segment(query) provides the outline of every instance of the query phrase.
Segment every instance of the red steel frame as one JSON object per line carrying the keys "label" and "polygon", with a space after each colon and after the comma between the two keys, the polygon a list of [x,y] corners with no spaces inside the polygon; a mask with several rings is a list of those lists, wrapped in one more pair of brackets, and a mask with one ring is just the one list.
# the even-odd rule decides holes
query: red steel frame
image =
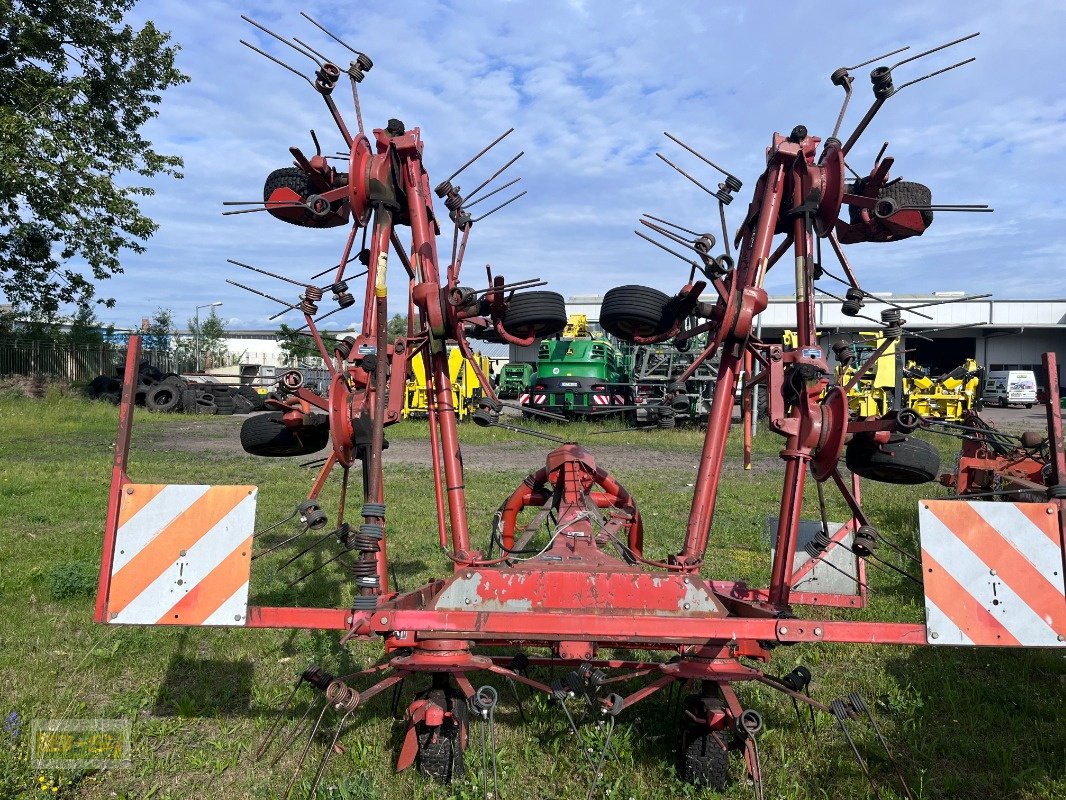
{"label": "red steel frame", "polygon": [[[341,286],[358,229],[369,228],[369,257],[361,333],[329,351],[313,319],[323,290],[308,287],[298,306],[333,378],[327,399],[300,388],[276,407],[295,426],[312,407],[329,414],[332,450],[308,497],[315,498],[338,464],[343,472],[337,523],[343,522],[349,470],[357,459],[363,463],[363,525],[382,532],[379,549],[361,554],[363,582],[355,609],[249,607],[247,627],[344,630],[346,639],[382,638],[395,674],[364,691],[366,698],[410,673],[452,674],[467,697],[473,695],[466,672],[488,669],[547,692],[552,690],[471,651],[477,645],[516,645],[549,648],[559,663],[588,663],[610,669],[623,664],[596,656],[599,648],[625,647],[674,653],[680,660],[644,664],[655,680],[623,700],[626,708],[676,680],[702,679],[719,687],[730,721],[738,722],[740,707],[730,683],[765,678],[759,670],[739,663],[740,655],[766,662],[775,643],[824,642],[920,645],[926,642],[925,624],[794,617],[792,604],[863,605],[866,573],[860,570],[858,599],[792,591],[813,563],[793,573],[806,475],[837,486],[852,511],[852,520],[833,536],[834,543],[868,521],[860,507],[857,483],[849,486],[836,466],[847,434],[882,436],[901,429],[899,419],[850,420],[838,387],[825,391],[830,370],[814,334],[815,239],[827,238],[854,287],[858,288],[837,240],[838,231],[856,240],[857,228],[838,219],[843,204],[859,207],[882,241],[914,235],[924,229],[919,212],[902,208],[875,224],[869,217],[892,160],[876,165],[865,195],[845,193],[844,156],[884,100],[880,96],[845,146],[833,134],[823,146],[800,125],[788,136],[775,133],[748,212],[736,238],[737,268],[708,280],[718,296],[712,304],[698,299],[707,282],[686,283],[674,300],[679,317],[658,342],[678,335],[681,318],[690,312],[703,319],[708,344],[691,369],[718,353],[721,359],[682,548],[663,562],[643,556],[643,527],[634,500],[579,445],[562,445],[512,496],[513,510],[551,505],[557,516],[549,546],[531,558],[489,558],[473,546],[469,529],[456,413],[452,403],[446,344],[453,341],[468,355],[468,337],[488,331],[511,343],[530,344],[537,331],[508,328],[506,312],[514,294],[499,275],[479,294],[459,285],[463,255],[473,223],[458,188],[446,182],[436,189],[455,222],[451,262],[442,275],[435,241],[440,227],[423,161],[421,134],[394,120],[368,137],[350,133],[329,96],[342,70],[328,63],[316,82],[350,150],[347,184],[333,185],[313,201],[342,205],[338,216],[354,220],[333,284]],[[769,587],[759,589],[702,578],[738,381],[742,374],[769,394],[769,428],[785,438],[785,470]],[[451,576],[401,594],[388,586],[382,458],[384,428],[398,421],[408,360],[425,358],[438,532],[442,544],[450,541]],[[753,336],[753,321],[766,306],[765,276],[790,248],[795,262],[797,348],[787,351]],[[129,350],[95,619],[103,622],[121,491],[125,483],[139,340],[134,336]],[[402,308],[418,315],[407,336],[387,345],[389,256],[401,261],[410,287]],[[1063,481],[1061,424],[1049,414],[1057,481]],[[500,410],[490,382],[480,375],[488,409]],[[410,227],[410,244],[405,250],[396,230]],[[501,541],[514,543],[513,513]],[[746,750],[753,775],[757,756]],[[775,234],[786,238],[774,249]]]}

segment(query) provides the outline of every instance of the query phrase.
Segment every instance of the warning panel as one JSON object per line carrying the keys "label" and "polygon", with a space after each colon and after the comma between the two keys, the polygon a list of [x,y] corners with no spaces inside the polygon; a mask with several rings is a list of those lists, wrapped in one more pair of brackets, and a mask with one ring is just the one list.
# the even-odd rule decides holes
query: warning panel
{"label": "warning panel", "polygon": [[257,488],[253,486],[126,484],[122,489],[120,509],[107,604],[107,621],[114,624],[242,625],[246,622],[252,539],[254,529]]}
{"label": "warning panel", "polygon": [[1066,646],[1066,596],[1064,592],[1064,557],[1057,508],[1050,504],[944,500],[922,500],[919,511],[928,642],[935,645]]}

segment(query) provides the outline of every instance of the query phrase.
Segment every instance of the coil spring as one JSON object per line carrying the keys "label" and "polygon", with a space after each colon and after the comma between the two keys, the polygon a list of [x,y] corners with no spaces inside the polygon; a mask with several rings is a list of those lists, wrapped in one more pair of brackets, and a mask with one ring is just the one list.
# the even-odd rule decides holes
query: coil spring
{"label": "coil spring", "polygon": [[305,297],[301,297],[300,302],[297,307],[302,312],[309,316],[315,316],[318,312],[318,307],[313,301]]}
{"label": "coil spring", "polygon": [[361,576],[356,579],[357,586],[361,589],[376,589],[380,587],[380,582],[378,577]]}
{"label": "coil spring", "polygon": [[901,316],[901,310],[894,308],[888,308],[881,311],[881,318],[882,322],[885,327],[885,336],[889,338],[899,338],[902,334],[902,325],[904,321]]}
{"label": "coil spring", "polygon": [[346,360],[355,346],[356,341],[354,337],[348,336],[338,342],[334,350],[335,355],[344,360]]}
{"label": "coil spring", "polygon": [[361,578],[373,577],[377,580],[377,565],[375,561],[358,561],[352,566],[352,571],[355,576]]}
{"label": "coil spring", "polygon": [[443,181],[435,187],[434,192],[439,198],[444,199],[454,188],[450,181]]}
{"label": "coil spring", "polygon": [[361,510],[361,516],[373,518],[385,518],[386,506],[384,503],[364,503]]}
{"label": "coil spring", "polygon": [[1048,487],[1047,492],[1048,499],[1066,499],[1066,484],[1056,484]]}
{"label": "coil spring", "polygon": [[355,297],[350,293],[344,292],[335,295],[335,299],[340,308],[348,308],[355,304]]}
{"label": "coil spring", "polygon": [[445,200],[445,205],[448,210],[453,212],[458,210],[462,206],[463,198],[456,192],[449,194]]}
{"label": "coil spring", "polygon": [[340,680],[334,680],[327,687],[325,691],[326,698],[336,709],[350,712],[355,710],[359,704],[360,700],[360,693],[356,690]]}
{"label": "coil spring", "polygon": [[377,607],[378,597],[373,595],[364,595],[362,596],[358,596],[353,599],[352,607],[354,611],[358,611],[375,610]]}
{"label": "coil spring", "polygon": [[852,548],[855,553],[862,557],[867,557],[873,554],[877,548],[877,530],[871,526],[865,525],[859,527],[855,534],[853,541]]}
{"label": "coil spring", "polygon": [[359,534],[372,538],[377,541],[381,541],[384,536],[384,530],[383,526],[375,524],[364,524],[359,526]]}
{"label": "coil spring", "polygon": [[324,297],[324,292],[322,288],[314,286],[306,286],[303,298],[316,302],[320,301]]}
{"label": "coil spring", "polygon": [[864,305],[863,301],[864,293],[859,289],[852,287],[847,290],[845,294],[845,300],[842,305],[841,312],[847,316],[856,316]]}
{"label": "coil spring", "polygon": [[373,537],[362,534],[357,534],[350,538],[348,545],[351,549],[366,553],[375,553],[380,551],[378,540]]}

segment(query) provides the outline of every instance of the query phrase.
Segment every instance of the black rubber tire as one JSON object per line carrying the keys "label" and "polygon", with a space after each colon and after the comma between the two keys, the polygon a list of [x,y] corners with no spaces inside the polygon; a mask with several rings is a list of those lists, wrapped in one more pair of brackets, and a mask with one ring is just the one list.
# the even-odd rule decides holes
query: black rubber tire
{"label": "black rubber tire", "polygon": [[203,415],[213,415],[217,413],[217,408],[213,400],[198,398],[197,397],[195,405],[195,413]]}
{"label": "black rubber tire", "polygon": [[656,289],[637,285],[626,285],[611,289],[605,294],[600,311],[600,325],[607,332],[625,341],[633,341],[634,337],[654,336],[663,333],[673,325],[673,319],[668,307],[671,297]]}
{"label": "black rubber tire", "polygon": [[695,732],[691,733],[687,748],[680,755],[679,770],[682,780],[700,786],[710,788],[719,793],[726,789],[728,781],[729,754],[719,742],[724,734],[708,731],[700,735]]}
{"label": "black rubber tire", "polygon": [[870,437],[859,434],[847,445],[845,459],[848,469],[859,476],[885,483],[910,485],[928,482],[936,479],[940,470],[940,457],[934,446],[923,440],[902,436],[894,436],[887,444],[880,446]]}
{"label": "black rubber tire", "polygon": [[165,374],[159,369],[148,362],[142,362],[138,369],[139,379],[151,385],[158,382],[164,378]]}
{"label": "black rubber tire", "polygon": [[149,390],[146,395],[145,402],[146,407],[152,411],[168,413],[179,410],[182,406],[183,393],[182,389],[168,382],[161,382]]}
{"label": "black rubber tire", "polygon": [[197,401],[196,391],[193,385],[187,385],[182,394],[182,410],[186,413],[196,413]]}
{"label": "black rubber tire", "polygon": [[252,413],[256,410],[253,405],[252,401],[242,394],[239,393],[233,397],[234,409],[234,414],[248,414]]}
{"label": "black rubber tire", "polygon": [[96,399],[114,405],[120,405],[121,401],[121,393],[107,391],[99,394]]}
{"label": "black rubber tire", "polygon": [[90,382],[86,391],[91,398],[100,398],[103,394],[108,393],[121,394],[122,382],[116,378],[105,375],[99,375]]}
{"label": "black rubber tire", "polygon": [[1031,403],[1026,403],[1028,404],[1024,404],[1024,408],[1027,409],[1031,409],[1033,408],[1033,404]]}
{"label": "black rubber tire", "polygon": [[168,373],[158,382],[174,385],[183,390],[187,385],[187,381],[179,375],[175,373]]}
{"label": "black rubber tire", "polygon": [[[264,181],[264,201],[268,201],[273,193],[280,188],[290,189],[303,198],[319,193],[305,174],[299,169],[292,166],[273,170]],[[334,226],[343,224],[343,220],[332,218],[321,219],[308,211],[293,216],[291,208],[286,208],[288,216],[280,214],[268,207],[268,212],[275,218],[296,226],[317,228]],[[331,211],[338,212],[346,201],[340,200],[331,203]]]}
{"label": "black rubber tire", "polygon": [[258,393],[255,389],[249,386],[240,386],[237,390],[237,395],[246,399],[251,405],[251,411],[257,411],[266,410],[263,396]]}
{"label": "black rubber tire", "polygon": [[[932,197],[930,188],[920,183],[909,181],[899,181],[887,187],[879,194],[879,199],[891,199],[899,206],[919,206],[930,205]],[[850,220],[852,224],[861,223],[861,209],[854,206],[849,206]],[[932,211],[924,210],[920,212],[927,229],[931,225],[934,215]]]}
{"label": "black rubber tire", "polygon": [[296,429],[285,426],[282,422],[283,413],[279,411],[253,415],[244,420],[241,428],[240,437],[242,448],[250,454],[266,457],[287,457],[307,455],[320,451],[327,446],[329,439],[328,419],[319,415],[321,422]]}
{"label": "black rubber tire", "polygon": [[566,325],[567,319],[565,300],[561,294],[549,291],[530,291],[516,294],[509,303],[503,322],[503,327],[506,332],[517,337],[524,338],[531,333],[538,338],[550,337],[560,333]]}
{"label": "black rubber tire", "polygon": [[420,723],[416,728],[418,747],[416,763],[422,774],[442,784],[448,785],[457,778],[462,778],[466,772],[461,743],[461,731],[467,720],[467,707],[465,698],[452,690],[431,689],[424,696],[446,709],[451,704],[452,717],[446,719],[438,731],[434,742],[434,729]]}

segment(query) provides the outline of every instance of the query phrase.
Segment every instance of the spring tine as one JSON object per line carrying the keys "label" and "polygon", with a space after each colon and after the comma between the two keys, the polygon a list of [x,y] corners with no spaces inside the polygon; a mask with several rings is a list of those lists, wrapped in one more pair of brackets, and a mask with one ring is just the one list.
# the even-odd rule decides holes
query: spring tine
{"label": "spring tine", "polygon": [[727,177],[731,178],[738,183],[741,183],[737,177],[712,161],[678,138],[669,133],[664,131],[664,135],[691,153],[704,162],[723,174]]}
{"label": "spring tine", "polygon": [[675,228],[684,232],[689,233],[698,238],[701,234],[695,231],[661,218],[655,216],[645,212],[643,216],[655,221],[666,225],[670,227]]}
{"label": "spring tine", "polygon": [[263,756],[270,743],[279,729],[282,723],[291,703],[300,687],[303,681],[302,674],[296,681],[290,693],[278,713],[278,718],[272,726],[255,752],[255,757],[258,761]]}
{"label": "spring tine", "polygon": [[272,767],[278,763],[288,750],[296,739],[308,720],[313,709],[321,698],[317,697],[313,697],[308,703],[303,714],[290,734],[285,739],[278,752],[274,757],[271,762]]}
{"label": "spring tine", "polygon": [[529,192],[525,190],[482,215],[470,221],[472,222],[478,222],[509,205],[527,194]]}
{"label": "spring tine", "polygon": [[298,532],[298,533],[290,537],[262,552],[255,554],[251,557],[253,561],[261,557],[269,554],[292,542],[301,537],[311,529],[305,526]]}
{"label": "spring tine", "polygon": [[232,259],[227,259],[227,262],[249,270],[282,280],[295,285],[307,288],[311,285],[287,277],[270,271],[266,270]]}
{"label": "spring tine", "polygon": [[348,550],[342,550],[335,555],[318,566],[287,584],[286,588],[291,588],[300,582],[309,577],[340,558],[347,554]]}
{"label": "spring tine", "polygon": [[[333,63],[331,59],[319,51],[314,48],[306,42],[295,36],[292,36],[293,41],[300,45],[307,50],[315,55],[323,61]],[[350,154],[344,153],[338,153],[338,155],[348,156]]]}
{"label": "spring tine", "polygon": [[321,62],[308,52],[302,49],[288,40],[267,28],[260,23],[242,14],[240,18],[286,45],[292,48],[303,55],[307,56],[320,67],[322,66]]}
{"label": "spring tine", "polygon": [[644,219],[641,219],[637,221],[643,225],[676,243],[681,245],[697,253],[701,253],[691,242],[678,235]]}
{"label": "spring tine", "polygon": [[305,762],[311,746],[321,724],[325,714],[329,708],[329,702],[325,701],[322,710],[301,753],[289,784],[285,792],[282,797],[282,800],[288,800],[294,786],[299,773]]}
{"label": "spring tine", "polygon": [[[310,277],[312,281],[330,272],[338,269],[340,265],[332,265]],[[346,265],[358,259],[358,254],[347,259],[344,263]],[[360,273],[360,275],[365,274],[366,273]],[[359,277],[358,275],[352,277]]]}
{"label": "spring tine", "polygon": [[353,48],[338,37],[305,12],[301,11],[300,14],[324,33],[336,41],[351,52],[359,56],[366,56],[366,54]]}
{"label": "spring tine", "polygon": [[841,730],[844,734],[855,755],[856,759],[868,781],[873,785],[873,781],[867,765],[860,752],[849,730],[845,720],[847,716],[842,700],[834,700],[830,705],[833,714]]}
{"label": "spring tine", "polygon": [[892,70],[902,65],[947,48],[976,37],[980,34],[976,32],[938,46],[909,57],[894,64],[890,69]]}
{"label": "spring tine", "polygon": [[657,152],[655,155],[704,191],[713,196],[716,193],[710,189],[695,178],[679,167],[662,154]]}
{"label": "spring tine", "polygon": [[299,514],[299,510],[298,509],[287,517],[267,528],[253,533],[253,539],[279,527],[292,519]]}
{"label": "spring tine", "polygon": [[974,57],[961,61],[944,68],[940,69],[918,78],[905,83],[895,88],[894,94],[907,87],[926,80],[930,78],[975,61],[976,57]]}
{"label": "spring tine", "polygon": [[337,741],[346,722],[353,712],[348,710],[341,718],[338,724],[329,746],[326,749],[322,757],[308,793],[308,797],[312,799],[315,798],[315,792],[335,749]]}
{"label": "spring tine", "polygon": [[698,268],[696,262],[653,239],[640,231],[634,230],[633,232],[638,236],[643,239],[662,249],[680,259],[690,265]]}
{"label": "spring tine", "polygon": [[524,155],[524,151],[520,151],[488,178],[479,185],[464,198],[464,202],[471,199],[482,189],[490,183]]}
{"label": "spring tine", "polygon": [[222,212],[222,216],[238,215],[242,214],[255,213],[280,208],[306,208],[306,204],[295,202],[285,202],[280,201],[272,203],[265,203],[256,208],[244,209],[232,211],[226,211]]}
{"label": "spring tine", "polygon": [[521,180],[521,177],[518,177],[472,202],[463,204],[463,208],[467,210],[474,205],[508,188]]}
{"label": "spring tine", "polygon": [[227,278],[225,282],[243,289],[286,306],[288,310],[295,309],[298,307],[297,306],[265,293]]}
{"label": "spring tine", "polygon": [[853,707],[859,705],[866,715],[875,734],[889,758],[897,777],[900,781],[908,800],[913,800],[913,796],[904,778],[892,751],[869,707],[861,697],[855,693],[851,693],[849,699]]}
{"label": "spring tine", "polygon": [[880,55],[853,66],[844,68],[849,71],[861,68],[875,62],[892,56],[910,49],[910,46],[905,46],[882,55]]}
{"label": "spring tine", "polygon": [[296,69],[277,58],[265,52],[259,48],[251,44],[245,40],[241,39],[240,43],[248,47],[263,56],[286,69],[296,75],[304,79],[309,85],[314,86],[313,82],[305,75]]}
{"label": "spring tine", "polygon": [[317,539],[310,545],[277,568],[279,570],[287,566],[297,559],[309,552],[320,544],[326,541],[332,536],[336,534],[335,530],[329,532]]}
{"label": "spring tine", "polygon": [[523,406],[505,402],[502,404],[506,407],[518,410],[526,411],[531,414],[562,422],[568,422],[569,420],[565,416],[537,409],[528,408],[522,407]]}
{"label": "spring tine", "polygon": [[[344,310],[342,306],[325,313],[314,319],[314,322],[317,323],[338,312]],[[295,332],[300,332],[309,327],[307,323],[295,329]]]}
{"label": "spring tine", "polygon": [[449,182],[458,176],[464,170],[485,154],[501,141],[513,132],[515,128],[511,127],[491,143],[479,152],[460,167],[451,175],[445,181]]}

